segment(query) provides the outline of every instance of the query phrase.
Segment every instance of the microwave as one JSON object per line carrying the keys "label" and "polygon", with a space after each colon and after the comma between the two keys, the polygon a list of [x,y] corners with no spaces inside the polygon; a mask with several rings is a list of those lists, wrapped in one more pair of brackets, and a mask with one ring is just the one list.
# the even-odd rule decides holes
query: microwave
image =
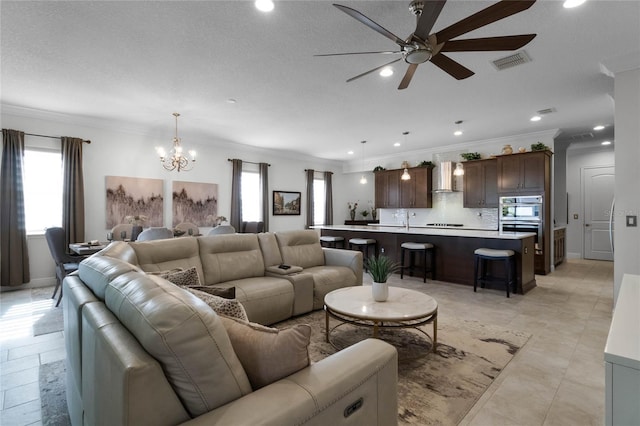
{"label": "microwave", "polygon": [[501,221],[515,222],[528,221],[542,221],[543,217],[543,201],[542,196],[504,196],[500,198],[500,203],[499,212]]}

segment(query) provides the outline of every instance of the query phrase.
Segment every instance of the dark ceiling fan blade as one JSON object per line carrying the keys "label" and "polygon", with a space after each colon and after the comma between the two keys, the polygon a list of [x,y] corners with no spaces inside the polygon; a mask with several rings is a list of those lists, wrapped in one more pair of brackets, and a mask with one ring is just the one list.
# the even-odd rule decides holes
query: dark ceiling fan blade
{"label": "dark ceiling fan blade", "polygon": [[435,34],[438,43],[442,43],[481,27],[528,9],[534,4],[536,0],[503,0],[472,15],[444,29],[439,31]]}
{"label": "dark ceiling fan blade", "polygon": [[367,75],[385,67],[401,60],[403,58],[400,58],[395,60],[375,68],[363,73],[351,78],[346,81],[350,82],[359,78]]}
{"label": "dark ceiling fan blade", "polygon": [[524,46],[536,37],[536,34],[527,34],[525,35],[504,36],[458,40],[451,40],[446,42],[440,51],[444,52],[481,51],[502,51],[515,50]]}
{"label": "dark ceiling fan blade", "polygon": [[440,53],[431,58],[431,62],[438,67],[458,80],[466,79],[475,73],[447,56]]}
{"label": "dark ceiling fan blade", "polygon": [[332,56],[355,55],[368,54],[400,54],[403,52],[399,51],[375,51],[373,52],[362,52],[342,53],[326,54],[322,54],[312,55],[317,57]]}
{"label": "dark ceiling fan blade", "polygon": [[434,1],[429,1],[425,3],[422,13],[418,20],[416,29],[414,34],[423,41],[426,41],[430,33],[446,2],[446,0],[438,0]]}
{"label": "dark ceiling fan blade", "polygon": [[408,87],[415,72],[418,66],[418,64],[410,64],[399,86],[398,85],[398,90],[402,90],[407,88]]}
{"label": "dark ceiling fan blade", "polygon": [[408,46],[408,44],[397,36],[384,28],[375,22],[356,10],[348,7],[337,4],[332,4],[337,8],[360,22],[382,35],[390,39],[396,43],[401,46]]}

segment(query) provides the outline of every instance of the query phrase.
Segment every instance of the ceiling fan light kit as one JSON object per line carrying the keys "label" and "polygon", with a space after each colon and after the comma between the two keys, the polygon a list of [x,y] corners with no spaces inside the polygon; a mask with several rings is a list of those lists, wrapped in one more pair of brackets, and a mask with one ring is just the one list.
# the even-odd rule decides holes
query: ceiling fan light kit
{"label": "ceiling fan light kit", "polygon": [[435,33],[430,33],[447,0],[432,0],[427,2],[415,0],[409,4],[409,11],[416,16],[416,30],[404,40],[399,37],[356,10],[346,6],[334,4],[334,6],[366,26],[391,40],[401,48],[397,51],[359,52],[316,55],[314,56],[333,56],[367,54],[400,54],[402,57],[346,80],[350,82],[402,60],[409,65],[398,87],[399,91],[408,88],[418,65],[429,61],[442,70],[458,80],[466,79],[475,73],[442,53],[445,52],[496,51],[518,50],[535,38],[536,34],[529,34],[452,40],[462,35],[528,9],[534,4],[536,0],[503,0],[449,26]]}

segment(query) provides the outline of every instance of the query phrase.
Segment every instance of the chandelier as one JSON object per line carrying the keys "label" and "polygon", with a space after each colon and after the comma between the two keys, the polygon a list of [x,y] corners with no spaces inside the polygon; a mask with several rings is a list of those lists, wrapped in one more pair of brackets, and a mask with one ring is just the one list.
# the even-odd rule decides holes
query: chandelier
{"label": "chandelier", "polygon": [[188,153],[191,158],[189,159],[183,152],[183,148],[181,145],[181,140],[178,136],[178,121],[179,113],[173,113],[175,120],[175,135],[173,139],[173,146],[169,153],[169,157],[163,147],[156,147],[157,154],[159,155],[162,166],[167,170],[171,171],[175,170],[179,171],[187,171],[192,169],[196,160],[196,152],[193,150],[189,150]]}

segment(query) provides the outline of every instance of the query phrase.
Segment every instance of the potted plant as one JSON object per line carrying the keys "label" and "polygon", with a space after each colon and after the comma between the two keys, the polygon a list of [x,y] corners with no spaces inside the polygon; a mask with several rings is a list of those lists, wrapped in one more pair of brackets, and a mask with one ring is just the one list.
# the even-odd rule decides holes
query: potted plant
{"label": "potted plant", "polygon": [[431,161],[423,161],[418,164],[418,167],[433,167],[435,166],[433,162]]}
{"label": "potted plant", "polygon": [[545,144],[541,142],[537,142],[537,143],[531,145],[531,151],[542,151],[549,150],[549,147],[545,145]]}
{"label": "potted plant", "polygon": [[390,276],[399,269],[399,265],[386,256],[384,255],[380,255],[367,258],[364,265],[369,274],[372,278],[373,282],[372,287],[372,292],[374,300],[380,302],[386,301],[388,297],[388,286],[387,281]]}
{"label": "potted plant", "polygon": [[365,209],[366,210],[362,210],[361,213],[362,217],[366,220],[369,214],[369,211]]}
{"label": "potted plant", "polygon": [[473,152],[475,153],[461,153],[460,155],[463,159],[468,161],[471,160],[477,160],[481,159],[481,155],[477,152]]}
{"label": "potted plant", "polygon": [[382,171],[386,170],[385,168],[379,165],[377,166],[373,169],[373,172]]}

